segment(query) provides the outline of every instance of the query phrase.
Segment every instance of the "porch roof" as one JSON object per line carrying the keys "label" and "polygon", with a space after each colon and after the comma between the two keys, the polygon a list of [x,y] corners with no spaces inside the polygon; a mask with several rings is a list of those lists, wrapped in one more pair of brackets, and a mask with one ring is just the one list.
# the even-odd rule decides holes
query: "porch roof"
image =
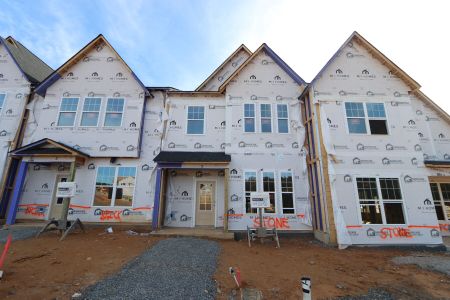
{"label": "porch roof", "polygon": [[426,166],[439,167],[450,167],[450,160],[425,160],[424,163]]}
{"label": "porch roof", "polygon": [[222,152],[204,152],[196,151],[198,152],[180,151],[161,151],[153,160],[158,163],[185,163],[183,162],[192,163],[217,163],[221,162],[223,163],[227,163],[231,161],[231,156]]}
{"label": "porch roof", "polygon": [[89,155],[74,148],[59,142],[57,142],[51,139],[45,138],[21,147],[14,150],[10,152],[10,156],[21,157],[25,157],[56,156],[68,156],[84,158],[89,158]]}

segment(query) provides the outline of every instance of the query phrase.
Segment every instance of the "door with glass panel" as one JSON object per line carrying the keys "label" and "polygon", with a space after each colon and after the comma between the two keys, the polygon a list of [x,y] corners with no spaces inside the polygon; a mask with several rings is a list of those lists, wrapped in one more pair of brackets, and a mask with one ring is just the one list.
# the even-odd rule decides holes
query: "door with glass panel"
{"label": "door with glass panel", "polygon": [[450,220],[450,183],[430,183],[430,186],[432,194],[435,207],[436,214],[438,219],[440,223],[448,223]]}
{"label": "door with glass panel", "polygon": [[215,182],[205,181],[198,181],[196,189],[196,226],[214,226],[215,209]]}

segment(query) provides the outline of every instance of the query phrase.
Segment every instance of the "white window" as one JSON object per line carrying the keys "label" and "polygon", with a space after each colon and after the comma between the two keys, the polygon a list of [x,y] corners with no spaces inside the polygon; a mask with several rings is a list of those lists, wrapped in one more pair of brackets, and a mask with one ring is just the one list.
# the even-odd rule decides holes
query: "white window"
{"label": "white window", "polygon": [[80,126],[94,126],[94,127],[98,126],[99,115],[100,111],[101,103],[101,98],[85,98],[83,106],[83,110],[81,119]]}
{"label": "white window", "polygon": [[282,213],[285,214],[293,214],[295,213],[294,204],[293,183],[293,179],[292,172],[288,171],[282,171],[280,175],[281,184],[282,208]]}
{"label": "white window", "polygon": [[93,206],[132,206],[133,202],[136,176],[136,167],[98,167],[96,182],[95,194]]}
{"label": "white window", "polygon": [[358,197],[359,197],[361,217],[363,224],[406,224],[406,221],[403,208],[403,203],[401,190],[399,180],[398,178],[356,178]]}
{"label": "white window", "polygon": [[265,208],[264,211],[266,213],[276,213],[276,206],[275,204],[276,200],[275,179],[275,174],[276,173],[272,172],[263,171],[262,174],[263,192],[268,192],[270,197],[270,206],[269,208]]}
{"label": "white window", "polygon": [[286,104],[277,104],[278,129],[278,133],[289,133],[289,129],[288,112],[288,105]]}
{"label": "white window", "polygon": [[244,132],[254,132],[256,131],[255,124],[255,104],[244,104]]}
{"label": "white window", "polygon": [[77,98],[62,98],[60,108],[57,126],[64,126],[69,127],[74,126],[75,122],[76,114],[78,107],[78,103],[79,99]]}
{"label": "white window", "polygon": [[124,102],[125,102],[123,98],[108,98],[107,103],[104,124],[104,126],[109,127],[119,127],[122,125],[122,121],[124,108]]}
{"label": "white window", "polygon": [[370,133],[373,135],[376,134],[382,135],[386,135],[388,134],[387,123],[386,115],[384,105],[383,103],[366,103]]}
{"label": "white window", "polygon": [[271,104],[260,104],[261,130],[261,132],[265,133],[269,133],[272,132],[272,121],[271,108]]}
{"label": "white window", "polygon": [[450,221],[450,183],[430,183],[431,190],[434,202],[436,214],[439,221]]}
{"label": "white window", "polygon": [[4,94],[0,93],[0,115],[3,109],[6,96],[6,94]]}
{"label": "white window", "polygon": [[202,106],[188,106],[187,119],[187,134],[204,134],[204,118],[205,120],[204,107]]}
{"label": "white window", "polygon": [[383,103],[367,103],[365,104],[361,102],[346,102],[345,106],[347,121],[349,133],[355,134],[359,134],[386,135],[388,134],[387,124],[387,120],[384,105]]}
{"label": "white window", "polygon": [[254,171],[248,171],[244,172],[244,187],[245,197],[246,213],[257,213],[257,209],[255,208],[251,209],[250,194],[252,192],[257,192],[257,173]]}

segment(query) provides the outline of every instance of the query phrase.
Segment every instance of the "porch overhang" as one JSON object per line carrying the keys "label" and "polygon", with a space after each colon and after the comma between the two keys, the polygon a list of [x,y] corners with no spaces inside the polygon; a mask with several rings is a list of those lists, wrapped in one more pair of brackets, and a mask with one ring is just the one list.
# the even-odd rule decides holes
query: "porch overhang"
{"label": "porch overhang", "polygon": [[443,168],[450,168],[450,161],[448,160],[425,160],[424,163],[426,167]]}
{"label": "porch overhang", "polygon": [[79,163],[85,163],[83,162],[91,156],[74,148],[59,142],[57,142],[51,139],[46,138],[21,147],[9,152],[9,156],[17,158],[22,158],[23,161],[40,163],[38,162],[70,162],[75,161]]}
{"label": "porch overhang", "polygon": [[203,152],[199,151],[195,152],[183,151],[162,151],[154,158],[154,162],[155,162],[161,165],[167,164],[171,164],[178,165],[176,164],[190,165],[195,166],[193,165],[216,164],[228,164],[231,160],[231,155],[225,154],[225,152]]}

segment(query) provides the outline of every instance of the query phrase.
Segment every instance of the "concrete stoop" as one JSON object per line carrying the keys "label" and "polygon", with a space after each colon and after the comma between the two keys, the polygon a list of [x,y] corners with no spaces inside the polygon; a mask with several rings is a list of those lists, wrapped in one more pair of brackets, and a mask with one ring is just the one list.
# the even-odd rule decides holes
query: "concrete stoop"
{"label": "concrete stoop", "polygon": [[230,232],[225,232],[221,229],[209,228],[196,227],[194,228],[163,228],[159,230],[150,233],[150,235],[158,236],[173,237],[191,237],[208,238],[226,240],[234,240],[234,233]]}

